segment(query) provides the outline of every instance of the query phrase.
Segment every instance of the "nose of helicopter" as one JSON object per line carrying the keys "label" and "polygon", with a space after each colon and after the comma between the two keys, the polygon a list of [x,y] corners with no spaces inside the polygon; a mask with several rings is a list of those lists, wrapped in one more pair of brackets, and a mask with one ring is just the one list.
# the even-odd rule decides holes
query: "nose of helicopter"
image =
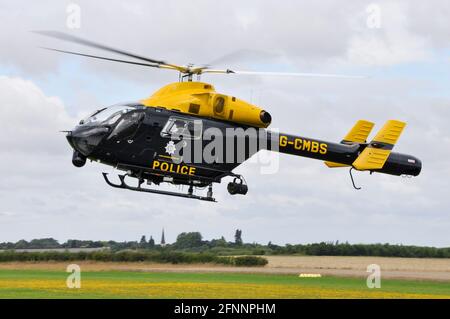
{"label": "nose of helicopter", "polygon": [[105,137],[109,131],[108,127],[104,127],[88,126],[89,127],[78,126],[72,131],[67,133],[66,137],[69,143],[74,150],[73,158],[72,161],[75,166],[79,167],[83,166],[85,162],[87,157],[92,154],[92,153]]}

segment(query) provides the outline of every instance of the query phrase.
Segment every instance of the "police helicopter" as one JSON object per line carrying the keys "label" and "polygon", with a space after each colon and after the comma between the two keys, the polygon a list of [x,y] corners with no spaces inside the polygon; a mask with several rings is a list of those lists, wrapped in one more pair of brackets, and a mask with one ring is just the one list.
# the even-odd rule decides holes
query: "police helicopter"
{"label": "police helicopter", "polygon": [[[67,132],[66,138],[73,149],[72,163],[77,167],[84,167],[87,159],[111,166],[123,172],[119,176],[119,182],[115,183],[110,180],[107,173],[102,173],[106,183],[115,188],[209,201],[214,201],[212,185],[227,177],[232,178],[227,188],[231,195],[245,195],[249,191],[244,177],[232,171],[259,151],[266,150],[321,160],[330,168],[349,168],[351,180],[356,189],[351,170],[365,171],[395,175],[416,176],[420,174],[422,165],[420,160],[414,156],[391,152],[407,123],[395,120],[388,120],[371,141],[367,141],[375,123],[360,119],[339,143],[275,132],[267,130],[272,120],[270,112],[236,97],[218,93],[213,85],[199,81],[202,74],[257,74],[332,77],[353,77],[329,74],[258,72],[225,69],[213,69],[209,66],[179,65],[131,53],[67,34],[53,31],[38,31],[39,34],[132,58],[125,60],[51,48],[47,49],[63,53],[109,61],[177,71],[180,81],[166,85],[149,97],[134,103],[119,104],[97,110],[83,120],[72,130]],[[162,190],[156,187],[164,183],[188,186],[188,193]],[[207,192],[201,196],[193,191],[207,188]],[[210,158],[203,156],[206,150],[210,150]],[[135,179],[136,183],[131,185],[128,179]],[[214,148],[209,144],[215,142]]]}

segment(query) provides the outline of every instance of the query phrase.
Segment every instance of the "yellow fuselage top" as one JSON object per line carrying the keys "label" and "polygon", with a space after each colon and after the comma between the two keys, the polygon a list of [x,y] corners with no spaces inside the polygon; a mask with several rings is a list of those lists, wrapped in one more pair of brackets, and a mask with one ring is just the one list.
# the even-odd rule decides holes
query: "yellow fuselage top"
{"label": "yellow fuselage top", "polygon": [[211,84],[200,82],[178,82],[166,85],[157,91],[150,97],[141,101],[146,107],[161,107],[166,109],[199,116],[218,119],[251,126],[267,128],[270,124],[271,120],[270,114],[256,106],[234,97],[217,93]]}

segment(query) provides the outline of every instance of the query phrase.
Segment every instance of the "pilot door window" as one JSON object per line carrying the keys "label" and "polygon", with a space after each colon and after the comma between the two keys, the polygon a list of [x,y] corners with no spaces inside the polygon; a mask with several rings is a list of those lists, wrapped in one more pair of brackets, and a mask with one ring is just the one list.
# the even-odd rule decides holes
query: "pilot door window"
{"label": "pilot door window", "polygon": [[202,135],[202,120],[195,120],[179,118],[172,117],[168,121],[161,132],[162,137],[170,137],[173,139],[180,139],[184,138],[195,139],[200,139]]}
{"label": "pilot door window", "polygon": [[144,112],[140,111],[133,111],[123,115],[121,119],[117,123],[114,128],[113,132],[110,134],[109,139],[114,138],[120,140],[129,139],[133,137],[137,131],[145,116]]}

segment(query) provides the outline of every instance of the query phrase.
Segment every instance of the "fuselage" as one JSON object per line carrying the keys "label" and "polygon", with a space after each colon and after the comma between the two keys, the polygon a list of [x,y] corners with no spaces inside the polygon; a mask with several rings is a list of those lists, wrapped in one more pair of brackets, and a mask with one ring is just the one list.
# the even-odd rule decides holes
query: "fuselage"
{"label": "fuselage", "polygon": [[[202,186],[221,181],[223,177],[230,175],[235,168],[262,149],[325,161],[330,161],[350,166],[366,146],[365,144],[348,144],[336,143],[287,134],[272,132],[266,129],[209,118],[191,115],[163,108],[145,106],[140,103],[115,106],[113,110],[106,109],[82,122],[66,137],[74,150],[74,164],[78,166],[87,158],[130,172],[134,176],[144,178],[158,184],[166,181],[177,184],[194,184]],[[384,167],[376,172],[397,175],[408,175],[417,176],[422,168],[420,160],[412,156],[396,153],[391,153]],[[102,118],[102,112],[106,113]]]}

